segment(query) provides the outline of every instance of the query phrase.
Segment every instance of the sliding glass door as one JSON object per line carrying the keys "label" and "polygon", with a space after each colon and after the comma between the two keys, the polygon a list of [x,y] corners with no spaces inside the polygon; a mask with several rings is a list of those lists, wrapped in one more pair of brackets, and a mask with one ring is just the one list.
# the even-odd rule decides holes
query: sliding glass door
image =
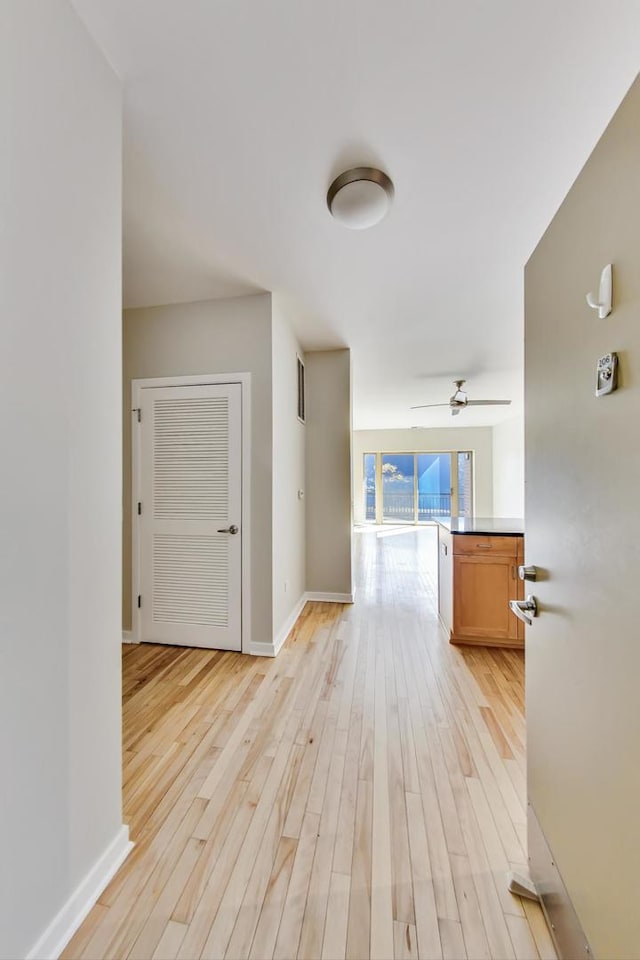
{"label": "sliding glass door", "polygon": [[417,521],[427,521],[439,516],[446,516],[451,515],[452,490],[451,453],[427,453],[416,455],[418,483],[418,502]]}
{"label": "sliding glass door", "polygon": [[375,453],[364,454],[364,478],[365,520],[375,522],[376,520],[376,461],[377,457]]}
{"label": "sliding glass door", "polygon": [[415,457],[411,454],[382,454],[381,458],[382,494],[382,520],[387,521],[413,523],[415,512]]}
{"label": "sliding glass door", "polygon": [[365,453],[363,462],[364,496],[364,515],[367,522],[415,523],[427,522],[439,517],[452,515],[471,516],[473,511],[473,490],[472,453],[467,451],[421,453]]}

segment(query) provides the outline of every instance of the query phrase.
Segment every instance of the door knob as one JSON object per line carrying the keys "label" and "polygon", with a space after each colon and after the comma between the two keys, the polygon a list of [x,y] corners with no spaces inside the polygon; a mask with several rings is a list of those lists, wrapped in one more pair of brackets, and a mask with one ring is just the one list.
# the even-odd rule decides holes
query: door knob
{"label": "door knob", "polygon": [[509,606],[512,611],[524,624],[531,625],[534,617],[538,616],[538,605],[535,597],[530,595],[524,600],[509,600]]}
{"label": "door knob", "polygon": [[524,581],[537,581],[537,570],[536,566],[532,565],[520,565],[518,568],[518,574],[520,579]]}
{"label": "door knob", "polygon": [[239,530],[238,526],[232,523],[228,528],[218,529],[217,532],[222,533],[227,533],[233,535],[238,534]]}

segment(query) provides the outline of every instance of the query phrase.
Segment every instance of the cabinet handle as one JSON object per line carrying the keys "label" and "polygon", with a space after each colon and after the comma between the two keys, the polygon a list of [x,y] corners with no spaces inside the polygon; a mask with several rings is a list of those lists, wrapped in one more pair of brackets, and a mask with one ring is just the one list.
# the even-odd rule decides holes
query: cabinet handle
{"label": "cabinet handle", "polygon": [[492,544],[488,543],[476,543],[476,548],[481,549],[492,549]]}

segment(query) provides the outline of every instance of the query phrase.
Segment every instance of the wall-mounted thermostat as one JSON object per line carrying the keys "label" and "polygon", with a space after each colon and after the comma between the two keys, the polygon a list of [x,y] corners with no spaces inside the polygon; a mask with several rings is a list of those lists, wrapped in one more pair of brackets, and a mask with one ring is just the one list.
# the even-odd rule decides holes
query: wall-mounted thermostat
{"label": "wall-mounted thermostat", "polygon": [[598,397],[611,393],[617,388],[617,374],[618,358],[616,353],[612,352],[600,358],[597,363],[597,374],[595,396]]}

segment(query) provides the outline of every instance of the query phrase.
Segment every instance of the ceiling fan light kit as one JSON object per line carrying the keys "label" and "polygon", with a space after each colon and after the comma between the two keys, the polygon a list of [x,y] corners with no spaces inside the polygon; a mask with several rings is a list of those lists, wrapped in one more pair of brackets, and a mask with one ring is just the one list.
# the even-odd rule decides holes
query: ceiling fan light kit
{"label": "ceiling fan light kit", "polygon": [[366,229],[380,222],[388,212],[394,192],[393,183],[387,174],[376,168],[365,166],[359,166],[348,170],[339,175],[330,185],[327,195],[327,206],[334,219],[350,229]]}
{"label": "ceiling fan light kit", "polygon": [[511,400],[469,400],[467,392],[462,389],[466,381],[462,379],[453,381],[456,390],[447,403],[426,404],[411,406],[411,410],[439,407],[449,407],[452,416],[456,416],[465,408],[471,406],[496,406],[511,405]]}

